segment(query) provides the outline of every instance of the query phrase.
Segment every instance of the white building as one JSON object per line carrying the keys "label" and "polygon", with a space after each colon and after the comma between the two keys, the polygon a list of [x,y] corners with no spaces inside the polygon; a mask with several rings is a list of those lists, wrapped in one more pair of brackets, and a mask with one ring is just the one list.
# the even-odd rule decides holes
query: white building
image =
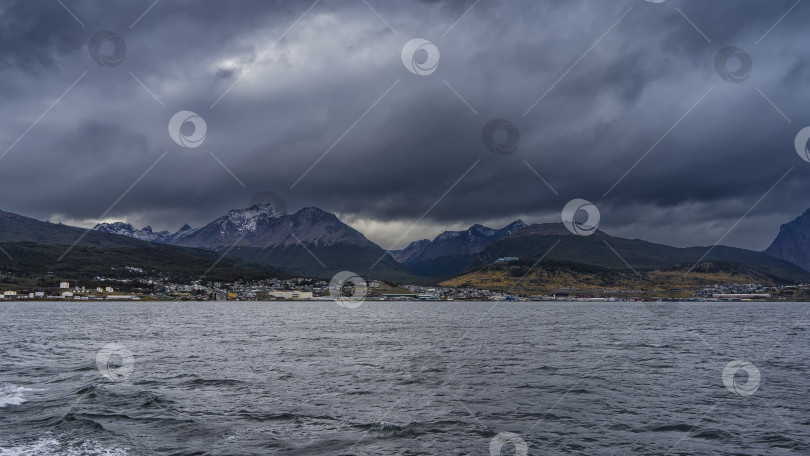
{"label": "white building", "polygon": [[312,299],[313,295],[312,292],[298,291],[289,291],[286,290],[282,291],[274,291],[270,292],[270,295],[277,298],[288,300],[297,300]]}
{"label": "white building", "polygon": [[108,293],[113,293],[114,291],[113,287],[106,287],[105,290]]}
{"label": "white building", "polygon": [[3,294],[6,296],[15,296],[17,295],[16,291],[5,291]]}
{"label": "white building", "polygon": [[70,287],[70,283],[68,282],[60,282],[60,284],[59,288],[62,289],[69,289]]}

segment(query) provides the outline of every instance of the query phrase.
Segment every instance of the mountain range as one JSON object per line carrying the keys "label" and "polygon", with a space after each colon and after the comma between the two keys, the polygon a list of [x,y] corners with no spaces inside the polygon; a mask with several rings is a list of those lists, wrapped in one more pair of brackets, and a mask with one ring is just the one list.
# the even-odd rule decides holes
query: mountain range
{"label": "mountain range", "polygon": [[493,229],[477,224],[464,231],[446,231],[432,240],[424,239],[415,241],[401,250],[388,251],[391,256],[416,274],[429,277],[441,277],[455,275],[467,270],[474,256],[494,242],[519,232],[528,226],[523,221],[518,220],[500,229]]}
{"label": "mountain range", "polygon": [[97,225],[94,230],[146,239],[154,236],[154,242],[165,243],[178,246],[211,250],[242,261],[275,268],[280,267],[291,274],[302,276],[328,278],[343,270],[349,270],[366,277],[394,281],[420,282],[420,278],[386,254],[385,250],[366,238],[362,233],[343,223],[333,214],[314,207],[306,207],[292,214],[277,212],[273,203],[262,203],[243,209],[230,210],[227,214],[202,227],[195,229],[185,226],[175,233],[163,232],[155,233],[148,227],[138,230],[127,224],[119,223],[108,223]]}
{"label": "mountain range", "polygon": [[172,233],[167,230],[156,232],[152,230],[151,226],[147,226],[141,229],[136,229],[131,224],[123,222],[115,222],[111,223],[103,223],[95,226],[94,230],[101,232],[126,236],[145,241],[166,244],[172,244],[176,242],[180,239],[195,231],[187,224],[175,233]]}
{"label": "mountain range", "polygon": [[[639,240],[614,237],[600,231],[586,237],[573,235],[560,223],[526,224],[519,219],[498,230],[477,224],[463,231],[447,231],[431,239],[415,241],[403,249],[386,251],[333,214],[314,207],[306,207],[292,214],[280,213],[269,203],[231,211],[198,229],[186,225],[176,232],[155,231],[149,226],[139,229],[122,222],[99,224],[91,231],[37,220],[0,211],[0,245],[16,260],[27,258],[25,270],[34,270],[37,264],[46,271],[65,270],[58,258],[67,246],[79,241],[66,258],[82,257],[82,268],[102,270],[120,262],[122,256],[133,266],[145,264],[158,271],[163,265],[177,272],[187,267],[189,271],[200,272],[201,260],[210,268],[218,258],[222,260],[214,269],[252,276],[256,273],[331,278],[337,271],[348,270],[367,278],[403,283],[433,283],[465,276],[468,283],[476,283],[475,274],[492,270],[499,258],[514,257],[531,264],[542,258],[551,264],[560,264],[582,277],[581,268],[604,274],[630,274],[629,278],[669,271],[682,271],[687,278],[689,271],[746,272],[738,277],[766,278],[774,283],[810,282],[810,266],[810,210],[796,220],[783,226],[778,237],[765,253],[723,246],[678,248]],[[13,270],[14,262],[0,254],[0,265]],[[91,255],[99,261],[89,261]]]}
{"label": "mountain range", "polygon": [[214,251],[156,243],[118,234],[90,230],[42,221],[0,210],[0,271],[17,276],[42,276],[50,273],[63,279],[84,279],[97,276],[127,276],[126,267],[139,267],[151,274],[169,277],[184,282],[205,277],[212,280],[258,279],[271,274],[283,275],[283,271],[233,258],[226,258],[216,263],[221,255]]}

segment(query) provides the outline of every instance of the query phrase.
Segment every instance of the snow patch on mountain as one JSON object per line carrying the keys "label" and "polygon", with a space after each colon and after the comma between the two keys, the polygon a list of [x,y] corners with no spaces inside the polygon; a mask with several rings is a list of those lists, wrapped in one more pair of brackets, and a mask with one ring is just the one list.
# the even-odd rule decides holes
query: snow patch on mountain
{"label": "snow patch on mountain", "polygon": [[154,232],[150,225],[140,229],[136,229],[133,225],[123,222],[114,222],[112,223],[106,223],[98,224],[92,229],[98,231],[113,234],[122,235],[145,241],[166,244],[170,244],[194,232],[193,228],[186,224],[181,229],[174,233],[172,233],[167,230]]}

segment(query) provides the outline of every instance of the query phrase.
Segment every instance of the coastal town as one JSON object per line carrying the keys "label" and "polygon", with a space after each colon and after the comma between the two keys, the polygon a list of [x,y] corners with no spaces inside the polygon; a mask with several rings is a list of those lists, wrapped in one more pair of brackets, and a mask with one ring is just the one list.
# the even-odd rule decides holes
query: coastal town
{"label": "coastal town", "polygon": [[[341,288],[337,290],[327,280],[308,278],[273,278],[257,281],[216,282],[202,279],[180,284],[163,277],[147,277],[141,268],[128,267],[131,278],[95,277],[91,280],[80,282],[38,280],[38,285],[22,284],[15,279],[0,274],[0,300],[13,301],[269,301],[328,301],[351,294]],[[806,299],[810,292],[810,284],[771,286],[756,283],[742,284],[715,284],[685,295],[681,289],[676,296],[664,290],[597,290],[559,289],[552,293],[529,295],[500,290],[417,285],[397,285],[377,280],[368,280],[356,299],[370,301],[566,301],[589,302],[724,301],[789,301]]]}

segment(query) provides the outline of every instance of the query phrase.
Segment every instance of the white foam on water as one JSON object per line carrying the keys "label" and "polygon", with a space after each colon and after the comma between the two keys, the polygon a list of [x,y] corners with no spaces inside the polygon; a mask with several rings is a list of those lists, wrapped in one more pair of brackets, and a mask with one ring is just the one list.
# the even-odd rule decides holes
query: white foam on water
{"label": "white foam on water", "polygon": [[8,447],[0,447],[0,456],[125,456],[128,454],[125,448],[106,448],[94,441],[81,442],[61,443],[57,440],[52,438],[45,438],[30,443]]}
{"label": "white foam on water", "polygon": [[33,391],[33,389],[14,385],[4,385],[0,387],[0,409],[12,405],[19,405],[27,401],[24,396],[24,393],[28,391]]}

